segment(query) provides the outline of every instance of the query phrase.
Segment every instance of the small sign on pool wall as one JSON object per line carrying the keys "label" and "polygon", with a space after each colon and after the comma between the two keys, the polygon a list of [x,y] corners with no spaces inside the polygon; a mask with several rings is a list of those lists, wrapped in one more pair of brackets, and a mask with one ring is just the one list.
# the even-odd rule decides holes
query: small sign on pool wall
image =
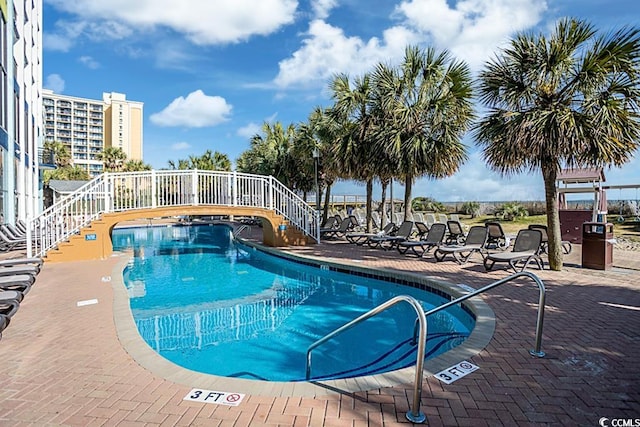
{"label": "small sign on pool wall", "polygon": [[479,367],[467,361],[463,361],[434,375],[438,379],[446,384],[450,384],[457,380],[478,369]]}
{"label": "small sign on pool wall", "polygon": [[92,234],[86,234],[85,236],[85,240],[88,241],[93,241],[97,240],[97,235],[94,233],[90,233]]}
{"label": "small sign on pool wall", "polygon": [[234,393],[197,389],[193,388],[183,400],[195,401],[205,403],[210,403],[231,406],[238,406],[246,395],[239,393]]}

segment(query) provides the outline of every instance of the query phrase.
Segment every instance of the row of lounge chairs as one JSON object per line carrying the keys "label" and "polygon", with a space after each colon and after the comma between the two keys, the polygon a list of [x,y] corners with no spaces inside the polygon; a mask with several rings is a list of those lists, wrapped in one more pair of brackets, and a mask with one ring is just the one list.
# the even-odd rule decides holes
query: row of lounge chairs
{"label": "row of lounge chairs", "polygon": [[[352,243],[386,250],[397,249],[400,254],[422,257],[434,250],[434,257],[437,262],[443,261],[449,256],[459,264],[464,264],[475,254],[481,255],[486,271],[492,270],[496,263],[506,263],[515,271],[523,271],[533,262],[541,270],[544,264],[541,255],[547,251],[548,238],[546,226],[534,224],[520,231],[513,242],[505,234],[499,222],[489,222],[482,226],[473,226],[466,234],[460,221],[448,220],[446,224],[436,223],[429,226],[420,222],[405,221],[398,227],[391,223],[378,233],[368,233],[353,231],[359,222],[352,216],[341,220],[323,231],[323,236],[330,238],[343,238]],[[571,252],[571,244],[563,241],[563,251],[567,253]]]}
{"label": "row of lounge chairs", "polygon": [[18,221],[15,226],[10,224],[0,224],[0,250],[5,252],[13,250],[20,250],[25,249],[27,245],[26,228],[26,224],[22,221]]}
{"label": "row of lounge chairs", "polygon": [[[436,223],[446,224],[450,220],[461,222],[460,221],[459,215],[454,213],[448,215],[443,213],[417,212],[412,212],[411,217],[414,223],[421,223],[425,224],[429,227]],[[332,211],[332,215],[341,218],[348,216],[354,216],[359,224],[364,224],[366,220],[366,214],[364,209],[360,208],[355,208],[351,213],[346,216],[337,211]],[[390,223],[401,224],[404,220],[405,216],[405,212],[395,212],[392,214],[385,214],[385,223]],[[372,213],[372,220],[376,227],[381,224],[383,214],[374,210]]]}
{"label": "row of lounge chairs", "polygon": [[2,337],[2,332],[8,327],[12,317],[18,310],[26,294],[30,291],[43,264],[42,258],[18,258],[0,261],[0,340]]}

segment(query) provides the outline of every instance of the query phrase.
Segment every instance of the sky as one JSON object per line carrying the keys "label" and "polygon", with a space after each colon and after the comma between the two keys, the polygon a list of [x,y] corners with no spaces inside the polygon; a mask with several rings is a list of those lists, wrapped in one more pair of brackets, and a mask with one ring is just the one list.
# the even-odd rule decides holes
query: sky
{"label": "sky", "polygon": [[[332,103],[327,84],[337,72],[354,77],[372,70],[377,63],[399,64],[406,45],[432,46],[439,50],[446,49],[469,64],[474,73],[518,32],[548,32],[561,17],[573,17],[589,21],[604,33],[626,26],[640,26],[640,0],[305,0],[134,0],[44,0],[43,86],[57,93],[100,100],[103,92],[125,93],[128,100],[144,102],[144,161],[157,169],[167,168],[169,159],[175,161],[210,150],[227,154],[232,161],[249,148],[250,138],[261,130],[262,123],[279,121],[284,125],[305,122],[315,106],[329,107]],[[414,184],[412,196],[430,197],[440,202],[501,200],[506,201],[544,200],[543,181],[538,173],[503,177],[488,169],[470,134],[463,139],[468,148],[468,160],[455,175],[441,180],[420,179]],[[605,169],[606,184],[640,184],[640,153],[636,152],[631,162],[621,168]],[[365,194],[364,186],[350,181],[335,184],[332,194]],[[609,198],[639,199],[640,193],[635,189],[609,194]],[[394,198],[402,198],[402,186],[394,185]],[[380,187],[376,185],[373,195],[379,199]]]}

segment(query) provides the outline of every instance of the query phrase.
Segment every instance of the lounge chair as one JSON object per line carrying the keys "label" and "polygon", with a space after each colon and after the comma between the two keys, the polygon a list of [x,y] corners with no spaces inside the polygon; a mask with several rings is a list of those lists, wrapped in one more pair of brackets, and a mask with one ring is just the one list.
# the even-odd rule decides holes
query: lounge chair
{"label": "lounge chair", "polygon": [[369,237],[368,244],[371,247],[381,248],[387,250],[392,249],[401,242],[408,240],[412,232],[414,224],[412,221],[403,221],[396,231],[391,235]]}
{"label": "lounge chair", "polygon": [[0,314],[6,315],[10,317],[14,315],[17,311],[19,307],[19,305],[23,298],[23,294],[17,291],[0,291]]}
{"label": "lounge chair", "polygon": [[380,232],[374,233],[364,233],[354,232],[345,234],[345,238],[350,242],[358,245],[362,245],[368,243],[369,239],[375,237],[388,236],[392,234],[397,228],[393,222],[386,225]]}
{"label": "lounge chair", "polygon": [[[20,240],[24,239],[26,242],[26,232],[23,232],[17,229],[11,224],[1,224],[0,229],[5,235],[11,239],[16,240]],[[37,236],[32,235],[32,240],[37,242]]]}
{"label": "lounge chair", "polygon": [[419,223],[425,223],[425,221],[422,213],[418,212],[414,212],[413,215],[413,219],[415,223],[421,222]]}
{"label": "lounge chair", "polygon": [[488,233],[487,241],[486,246],[487,249],[498,249],[505,250],[510,244],[510,239],[507,238],[499,222],[486,222],[485,225],[487,229]]}
{"label": "lounge chair", "polygon": [[471,227],[463,245],[439,246],[434,253],[434,256],[437,262],[443,261],[447,255],[451,254],[455,261],[461,264],[466,263],[473,253],[479,253],[482,255],[487,238],[487,228],[483,226],[474,226]]}
{"label": "lounge chair", "polygon": [[342,219],[338,227],[329,229],[321,230],[321,237],[328,238],[340,238],[344,237],[347,233],[355,228],[359,224],[354,216],[349,216],[343,219]]}
{"label": "lounge chair", "polygon": [[395,212],[393,215],[393,222],[397,224],[402,224],[404,221],[404,213],[402,212]]}
{"label": "lounge chair", "polygon": [[[539,230],[542,234],[541,253],[547,253],[548,249],[548,229],[546,225],[536,224],[530,224],[527,228],[534,230]],[[572,249],[572,245],[570,241],[563,240],[565,241],[561,241],[561,245],[563,253],[567,254],[571,253]]]}
{"label": "lounge chair", "polygon": [[30,258],[18,258],[2,260],[0,262],[0,267],[7,267],[25,265],[31,265],[36,267],[39,272],[44,262],[41,258],[34,257]]}
{"label": "lounge chair", "polygon": [[428,227],[431,228],[431,226],[437,222],[437,220],[435,214],[431,213],[425,213],[424,216],[425,222]]}
{"label": "lounge chair", "polygon": [[[543,269],[543,261],[539,254],[542,240],[542,233],[538,230],[523,229],[519,231],[514,243],[512,251],[495,253],[489,253],[484,260],[484,266],[487,271],[491,270],[496,262],[507,262],[512,269],[516,272],[525,270],[531,261],[535,262],[539,269]],[[521,261],[523,263],[522,267],[518,270],[518,265]]]}
{"label": "lounge chair", "polygon": [[0,276],[0,291],[17,291],[23,294],[27,294],[30,290],[32,286],[35,281],[35,277],[33,275],[25,274],[20,275],[4,276]]}
{"label": "lounge chair", "polygon": [[10,322],[10,317],[6,315],[2,314],[0,314],[0,340],[2,337],[2,331],[4,331],[8,326]]}
{"label": "lounge chair", "polygon": [[334,215],[335,216],[329,216],[321,225],[320,232],[321,232],[337,228],[341,220],[340,218]]}
{"label": "lounge chair", "polygon": [[19,239],[15,239],[11,238],[4,233],[0,229],[0,250],[8,251],[18,249],[22,249],[26,248],[26,238]]}
{"label": "lounge chair", "polygon": [[35,277],[39,272],[39,268],[33,265],[21,265],[17,266],[0,266],[0,277],[11,276],[26,274],[31,275]]}
{"label": "lounge chair", "polygon": [[448,233],[445,242],[447,245],[458,244],[464,243],[465,235],[461,224],[457,221],[452,220],[448,220],[446,224],[447,224]]}
{"label": "lounge chair", "polygon": [[423,240],[419,240],[405,241],[398,243],[397,248],[401,254],[406,254],[410,250],[416,257],[423,257],[425,253],[427,253],[433,248],[439,246],[442,242],[446,233],[446,224],[436,223],[431,226],[431,227]]}

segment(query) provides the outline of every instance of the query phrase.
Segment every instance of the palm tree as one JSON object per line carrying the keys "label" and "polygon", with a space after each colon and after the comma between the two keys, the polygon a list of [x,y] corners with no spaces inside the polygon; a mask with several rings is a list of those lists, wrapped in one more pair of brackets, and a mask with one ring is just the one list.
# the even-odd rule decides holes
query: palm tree
{"label": "palm tree", "polygon": [[202,156],[190,155],[188,159],[179,159],[177,164],[171,160],[168,161],[169,168],[173,170],[191,170],[193,169],[219,171],[231,171],[231,162],[226,154],[217,151],[213,152],[210,150],[206,150]]}
{"label": "palm tree", "polygon": [[185,170],[189,169],[190,165],[189,161],[184,159],[179,159],[177,164],[172,160],[168,161],[169,168],[172,170]]}
{"label": "palm tree", "polygon": [[292,154],[292,149],[296,139],[296,128],[292,123],[285,128],[280,122],[272,124],[265,122],[262,128],[262,134],[257,134],[252,137],[250,142],[251,147],[240,155],[236,162],[238,171],[247,173],[251,173],[265,175],[272,175],[290,189],[293,189],[294,180],[293,173],[296,167],[297,161]]}
{"label": "palm tree", "polygon": [[212,158],[212,163],[215,169],[213,170],[222,171],[231,171],[231,162],[227,154],[222,153],[215,151]]}
{"label": "palm tree", "polygon": [[59,168],[63,168],[71,165],[72,163],[71,155],[66,145],[61,142],[57,141],[48,141],[43,144],[43,149],[49,153],[53,153],[55,165]]}
{"label": "palm tree", "polygon": [[91,179],[89,174],[86,169],[80,166],[76,165],[69,165],[62,167],[51,170],[45,170],[43,176],[43,183],[47,186],[51,180],[76,180],[87,181]]}
{"label": "palm tree", "polygon": [[548,38],[543,35],[518,34],[496,58],[487,62],[479,77],[481,101],[488,107],[488,112],[476,126],[475,135],[487,162],[491,168],[505,175],[540,170],[544,182],[549,240],[549,262],[551,270],[560,270],[562,266],[561,236],[557,200],[556,178],[561,168],[619,166],[629,161],[639,144],[640,130],[639,110],[640,90],[638,79],[640,72],[640,29],[626,28],[600,36],[591,25],[583,21],[572,19],[565,19],[558,22],[553,32]]}
{"label": "palm tree", "polygon": [[[308,121],[299,125],[298,130],[299,149],[295,151],[300,153],[304,158],[303,166],[307,174],[309,184],[315,186],[315,177],[314,150],[317,150],[319,198],[321,198],[323,191],[325,196],[324,206],[322,209],[322,221],[326,220],[330,206],[331,194],[331,187],[337,178],[339,171],[336,170],[336,165],[333,148],[336,141],[338,129],[335,122],[331,118],[327,110],[317,106],[308,117]],[[313,188],[314,191],[318,190]]]}
{"label": "palm tree", "polygon": [[122,168],[124,172],[128,172],[141,171],[151,170],[152,168],[150,165],[145,163],[141,160],[135,160],[131,159],[133,160],[128,160],[124,163]]}
{"label": "palm tree", "polygon": [[367,232],[371,231],[372,225],[371,221],[373,189],[376,162],[373,156],[374,149],[373,136],[375,119],[372,113],[372,86],[371,77],[368,73],[354,79],[352,84],[346,74],[341,74],[334,77],[330,84],[334,104],[330,113],[333,120],[337,122],[340,129],[338,137],[339,141],[334,148],[334,154],[342,171],[342,177],[366,182],[366,204]]}
{"label": "palm tree", "polygon": [[405,208],[405,220],[411,220],[411,195],[413,182],[417,177],[442,178],[454,174],[466,159],[466,148],[461,139],[474,117],[472,103],[472,80],[468,64],[455,60],[446,50],[438,54],[432,47],[425,50],[410,46],[406,48],[404,60],[398,68],[380,63],[373,74],[375,85],[374,97],[375,115],[380,121],[376,129],[376,139],[380,150],[388,151],[387,156],[394,161],[400,178],[405,184],[404,204]]}
{"label": "palm tree", "polygon": [[123,164],[126,159],[126,155],[122,149],[118,147],[114,147],[105,147],[102,152],[97,154],[97,158],[103,162],[104,167],[106,171],[114,172],[122,170]]}

